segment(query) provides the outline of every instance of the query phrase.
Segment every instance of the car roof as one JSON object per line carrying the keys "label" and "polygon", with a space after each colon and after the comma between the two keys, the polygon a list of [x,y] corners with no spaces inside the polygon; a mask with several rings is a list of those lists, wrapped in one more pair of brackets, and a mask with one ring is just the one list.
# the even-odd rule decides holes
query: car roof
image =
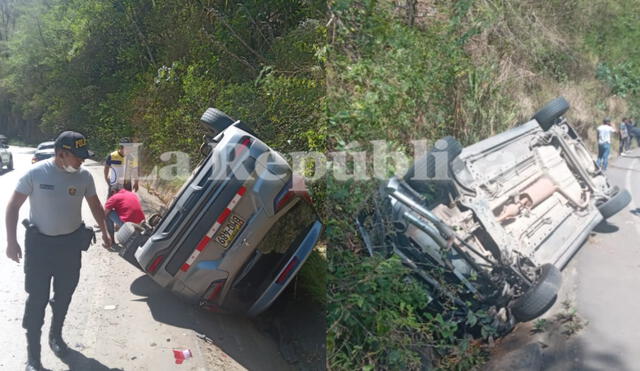
{"label": "car roof", "polygon": [[38,149],[39,148],[43,146],[48,146],[52,145],[51,146],[55,145],[55,142],[53,141],[45,141],[47,142],[43,142],[38,145]]}

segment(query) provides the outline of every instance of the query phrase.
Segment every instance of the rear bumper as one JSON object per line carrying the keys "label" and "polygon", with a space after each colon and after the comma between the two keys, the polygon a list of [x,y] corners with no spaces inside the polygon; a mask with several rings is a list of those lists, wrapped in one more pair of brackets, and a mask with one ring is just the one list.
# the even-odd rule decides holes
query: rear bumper
{"label": "rear bumper", "polygon": [[[255,316],[259,314],[269,307],[282,292],[299,271],[311,253],[314,247],[322,234],[323,226],[320,221],[316,221],[302,241],[293,255],[285,265],[281,269],[276,276],[255,302],[251,306],[248,311],[248,315]],[[290,269],[289,267],[294,264],[296,265]]]}

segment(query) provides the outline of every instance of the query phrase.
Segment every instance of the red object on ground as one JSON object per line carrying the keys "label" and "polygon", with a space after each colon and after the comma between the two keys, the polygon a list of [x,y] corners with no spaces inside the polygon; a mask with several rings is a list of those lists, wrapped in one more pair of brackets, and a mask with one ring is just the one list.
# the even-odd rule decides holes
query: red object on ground
{"label": "red object on ground", "polygon": [[187,359],[192,357],[192,352],[188,349],[178,350],[174,349],[173,351],[176,365],[177,364],[181,364]]}
{"label": "red object on ground", "polygon": [[141,223],[145,218],[140,202],[136,194],[125,189],[122,189],[110,197],[105,204],[105,209],[110,209],[115,211],[123,222]]}

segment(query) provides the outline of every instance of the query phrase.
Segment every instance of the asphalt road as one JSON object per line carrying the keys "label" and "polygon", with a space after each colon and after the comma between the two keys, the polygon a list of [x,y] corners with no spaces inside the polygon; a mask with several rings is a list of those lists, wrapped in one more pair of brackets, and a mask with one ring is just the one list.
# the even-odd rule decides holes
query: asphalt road
{"label": "asphalt road", "polygon": [[[63,361],[53,355],[46,343],[51,312],[47,309],[45,326],[43,330],[43,365],[52,370],[238,370],[242,369],[261,370],[287,370],[292,368],[282,357],[274,339],[257,329],[254,323],[246,318],[206,313],[184,303],[156,285],[146,276],[117,256],[100,247],[100,241],[84,253],[80,282],[73,299],[63,334],[66,341],[73,349],[72,354]],[[0,370],[23,370],[26,357],[26,342],[21,323],[25,299],[23,266],[5,258],[6,234],[4,226],[5,206],[20,176],[31,166],[32,148],[10,147],[14,157],[15,171],[4,171],[0,177],[0,240],[3,244],[0,259],[0,302],[0,348],[3,354],[0,358]],[[98,163],[87,161],[84,166],[92,171],[100,198],[106,194],[106,185],[101,180],[102,167]],[[174,364],[173,349],[189,349],[194,356],[180,365]],[[84,220],[89,225],[96,225],[85,201],[83,209]],[[21,219],[28,216],[28,202],[21,209]],[[18,226],[19,241],[24,240],[24,228]]]}
{"label": "asphalt road", "polygon": [[[548,352],[545,361],[546,369],[561,370],[571,369],[590,370],[616,370],[620,371],[640,369],[640,352],[637,351],[640,345],[640,300],[638,296],[640,287],[640,149],[635,149],[630,156],[617,158],[609,167],[607,174],[612,183],[629,190],[632,195],[632,200],[628,207],[609,220],[608,224],[600,225],[566,270],[565,298],[575,302],[576,313],[588,322],[583,330],[566,341],[564,346],[558,348],[559,352]],[[552,343],[562,342],[561,338]]]}
{"label": "asphalt road", "polygon": [[[550,311],[543,316],[544,324],[539,332],[535,331],[536,321],[519,325],[517,329],[500,343],[495,351],[496,356],[518,349],[525,349],[525,345],[535,343],[541,345],[542,353],[541,362],[530,363],[527,369],[554,370],[615,370],[619,371],[640,370],[640,352],[637,351],[640,345],[640,301],[638,297],[640,283],[640,149],[635,149],[629,156],[621,157],[611,156],[607,175],[611,183],[630,190],[633,198],[628,207],[597,227],[563,271],[563,285],[557,301]],[[574,319],[566,322],[558,318],[559,315],[575,313]],[[521,359],[532,354],[525,355],[516,355]]]}

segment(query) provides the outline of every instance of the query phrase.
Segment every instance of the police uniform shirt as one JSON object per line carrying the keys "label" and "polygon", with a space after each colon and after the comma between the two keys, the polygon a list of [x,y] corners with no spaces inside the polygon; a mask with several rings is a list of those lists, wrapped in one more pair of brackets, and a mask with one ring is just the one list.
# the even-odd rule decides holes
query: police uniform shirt
{"label": "police uniform shirt", "polygon": [[41,233],[51,236],[69,234],[76,230],[82,223],[81,211],[83,198],[96,195],[94,180],[90,172],[82,167],[75,173],[69,173],[55,165],[54,158],[36,163],[18,182],[16,191],[29,196],[30,208],[30,222],[38,227]]}

